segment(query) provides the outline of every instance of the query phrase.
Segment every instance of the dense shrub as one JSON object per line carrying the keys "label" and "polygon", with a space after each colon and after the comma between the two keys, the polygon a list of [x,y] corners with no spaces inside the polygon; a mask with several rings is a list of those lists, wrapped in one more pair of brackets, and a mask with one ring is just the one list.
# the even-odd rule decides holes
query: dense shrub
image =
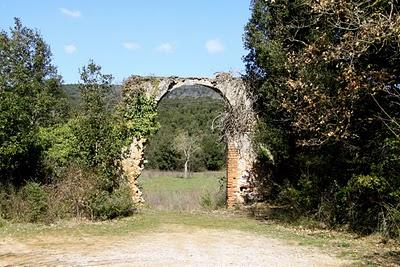
{"label": "dense shrub", "polygon": [[259,159],[256,165],[259,199],[280,204],[290,208],[293,215],[316,218],[331,226],[348,225],[352,230],[367,233],[384,229],[388,235],[398,236],[398,211],[400,179],[399,121],[400,41],[398,33],[400,12],[398,2],[379,1],[371,5],[366,1],[348,1],[276,0],[252,1],[252,15],[245,29],[245,45],[249,52],[245,58],[247,79],[250,93],[256,98],[254,107],[258,115],[258,131],[254,140]]}
{"label": "dense shrub", "polygon": [[94,219],[112,219],[118,217],[124,216],[128,216],[133,214],[135,210],[135,206],[133,202],[130,188],[126,184],[125,186],[121,186],[112,192],[103,191],[99,191],[94,194],[90,200],[90,208]]}
{"label": "dense shrub", "polygon": [[34,182],[28,182],[23,189],[23,193],[26,200],[28,209],[27,214],[30,222],[36,222],[44,219],[48,209],[48,196],[43,186],[38,183]]}
{"label": "dense shrub", "polygon": [[0,188],[0,203],[1,217],[8,220],[19,222],[42,222],[47,221],[48,203],[48,195],[45,186],[35,182],[28,182],[22,187],[16,187],[12,184],[4,185]]}
{"label": "dense shrub", "polygon": [[71,164],[65,168],[60,176],[52,184],[48,186],[48,207],[49,205],[48,214],[48,220],[55,220],[73,217],[82,218],[91,218],[91,211],[89,205],[90,197],[97,191],[98,175],[89,169],[85,169],[75,164]]}
{"label": "dense shrub", "polygon": [[50,179],[55,179],[61,176],[70,164],[72,159],[76,159],[78,155],[78,139],[73,130],[78,127],[78,121],[76,118],[72,118],[65,123],[56,125],[49,127],[41,127],[39,130],[39,137],[43,152],[42,158],[44,166],[47,171],[47,175],[51,177]]}

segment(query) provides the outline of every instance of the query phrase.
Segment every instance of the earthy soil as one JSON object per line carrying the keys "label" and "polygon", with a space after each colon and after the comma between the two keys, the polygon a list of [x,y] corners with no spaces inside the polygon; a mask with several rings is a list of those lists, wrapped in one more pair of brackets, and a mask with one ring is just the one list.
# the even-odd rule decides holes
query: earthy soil
{"label": "earthy soil", "polygon": [[216,230],[196,228],[191,228],[179,225],[166,225],[155,231],[143,233],[134,233],[123,236],[91,236],[87,235],[71,236],[62,235],[58,236],[43,235],[21,239],[10,237],[0,239],[0,266],[341,266],[351,264],[349,262],[335,257],[315,248],[305,247],[279,240],[273,239],[250,233],[233,230]]}

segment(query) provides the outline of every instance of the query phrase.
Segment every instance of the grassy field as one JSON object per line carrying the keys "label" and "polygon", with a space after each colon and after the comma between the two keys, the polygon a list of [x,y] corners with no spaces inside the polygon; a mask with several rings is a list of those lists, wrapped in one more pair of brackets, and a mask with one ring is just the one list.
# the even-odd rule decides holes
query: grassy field
{"label": "grassy field", "polygon": [[139,183],[147,206],[153,209],[160,210],[191,211],[202,209],[213,209],[225,206],[225,193],[226,195],[224,172],[202,172],[192,173],[190,177],[185,179],[180,172],[166,172],[149,170],[145,170],[139,178]]}

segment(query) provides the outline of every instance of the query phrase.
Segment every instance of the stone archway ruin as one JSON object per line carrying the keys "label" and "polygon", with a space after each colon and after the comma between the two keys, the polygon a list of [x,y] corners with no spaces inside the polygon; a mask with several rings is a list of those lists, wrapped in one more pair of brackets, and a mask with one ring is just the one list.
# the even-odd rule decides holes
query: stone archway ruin
{"label": "stone archway ruin", "polygon": [[[169,92],[179,87],[186,85],[201,85],[218,92],[229,105],[229,109],[226,123],[224,128],[227,145],[227,164],[226,168],[227,190],[227,206],[232,207],[236,205],[242,205],[253,196],[254,186],[252,172],[255,155],[251,142],[251,136],[254,128],[255,116],[252,107],[252,101],[248,96],[244,81],[240,78],[234,77],[228,73],[218,73],[214,78],[199,78],[195,77],[191,78],[173,77],[132,76],[124,82],[123,89],[125,94],[139,90],[144,91],[147,96],[152,97],[158,102]],[[137,185],[137,180],[143,167],[143,152],[146,141],[145,139],[136,139],[132,141],[122,162],[123,170],[127,176],[136,201],[142,201],[141,193]]]}

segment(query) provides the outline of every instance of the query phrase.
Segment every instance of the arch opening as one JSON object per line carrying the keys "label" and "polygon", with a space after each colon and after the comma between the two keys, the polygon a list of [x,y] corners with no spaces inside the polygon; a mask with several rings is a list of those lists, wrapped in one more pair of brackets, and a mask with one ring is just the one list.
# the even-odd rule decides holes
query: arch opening
{"label": "arch opening", "polygon": [[202,85],[194,84],[183,84],[179,86],[174,86],[163,95],[158,101],[158,121],[160,125],[159,131],[149,139],[144,152],[144,157],[146,161],[142,174],[138,180],[143,192],[143,196],[149,206],[156,209],[174,209],[190,211],[205,206],[214,208],[225,206],[226,202],[226,145],[223,141],[223,129],[216,127],[215,122],[225,110],[226,102],[216,91]]}

